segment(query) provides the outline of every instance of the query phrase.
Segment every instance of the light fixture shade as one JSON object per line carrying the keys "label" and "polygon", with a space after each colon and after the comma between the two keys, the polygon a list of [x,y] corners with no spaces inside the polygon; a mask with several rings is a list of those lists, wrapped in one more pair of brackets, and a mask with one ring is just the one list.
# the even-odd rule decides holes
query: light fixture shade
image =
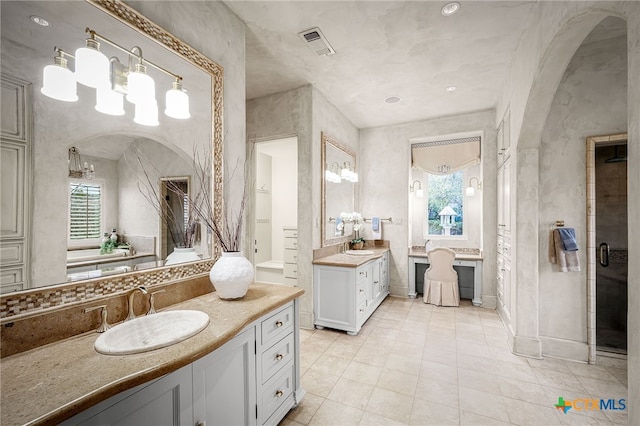
{"label": "light fixture shade", "polygon": [[475,188],[472,186],[470,186],[466,188],[466,195],[469,196],[474,196],[475,194]]}
{"label": "light fixture shade", "polygon": [[158,108],[157,103],[154,98],[151,102],[140,102],[135,104],[135,109],[134,122],[141,125],[150,126],[159,126],[158,115]]}
{"label": "light fixture shade", "polygon": [[189,95],[183,90],[180,82],[174,82],[172,88],[166,92],[165,115],[177,119],[186,119],[190,118],[189,103]]}
{"label": "light fixture shade", "polygon": [[419,198],[423,198],[424,196],[424,190],[422,189],[417,189],[416,192],[416,197]]}
{"label": "light fixture shade", "polygon": [[74,74],[66,66],[66,60],[60,61],[56,58],[56,65],[46,65],[43,71],[43,86],[41,89],[41,93],[51,98],[62,101],[71,102],[78,101],[76,80]]}
{"label": "light fixture shade", "polygon": [[150,76],[146,74],[146,67],[142,64],[135,64],[134,70],[129,73],[127,81],[127,93],[126,100],[134,104],[155,102],[155,82]]}
{"label": "light fixture shade", "polygon": [[93,39],[86,39],[86,46],[76,50],[75,55],[75,72],[77,81],[82,84],[89,87],[96,88],[109,83],[109,75],[110,65],[109,60],[104,54],[99,51],[99,43]]}
{"label": "light fixture shade", "polygon": [[110,85],[98,87],[96,93],[96,102],[95,109],[100,112],[109,115],[120,116],[125,114],[124,107],[124,97],[123,95],[112,90]]}

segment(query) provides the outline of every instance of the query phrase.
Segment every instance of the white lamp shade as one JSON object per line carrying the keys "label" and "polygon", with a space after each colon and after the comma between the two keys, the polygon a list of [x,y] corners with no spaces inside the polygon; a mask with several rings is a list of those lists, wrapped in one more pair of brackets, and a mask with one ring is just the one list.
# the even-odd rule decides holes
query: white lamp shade
{"label": "white lamp shade", "polygon": [[96,93],[96,102],[95,109],[100,112],[109,115],[120,116],[125,114],[124,107],[124,96],[121,94],[113,91],[109,85],[98,87]]}
{"label": "white lamp shade", "polygon": [[135,104],[135,109],[134,122],[141,125],[150,126],[159,126],[158,115],[158,109],[157,102],[153,100],[149,102],[141,102]]}
{"label": "white lamp shade", "polygon": [[416,192],[416,197],[419,198],[423,198],[424,196],[424,190],[422,189],[417,189]]}
{"label": "white lamp shade", "polygon": [[187,92],[175,87],[166,92],[165,114],[171,118],[180,119],[186,119],[190,118],[189,103],[189,98]]}
{"label": "white lamp shade", "polygon": [[74,74],[68,68],[58,65],[46,65],[43,71],[43,86],[41,89],[41,93],[54,99],[62,101],[73,102],[78,100],[76,81]]}
{"label": "white lamp shade", "polygon": [[466,195],[469,196],[474,196],[475,194],[475,188],[472,186],[470,186],[466,188]]}
{"label": "white lamp shade", "polygon": [[[76,50],[75,55],[75,72],[77,81],[82,84],[89,87],[97,88],[105,84],[109,84],[109,76],[110,64],[108,58],[96,48],[92,47],[83,47]],[[88,46],[92,43],[87,43]]]}
{"label": "white lamp shade", "polygon": [[143,103],[150,103],[151,101],[155,102],[155,83],[153,79],[143,71],[133,71],[129,73],[127,81],[127,93],[126,100],[134,104]]}

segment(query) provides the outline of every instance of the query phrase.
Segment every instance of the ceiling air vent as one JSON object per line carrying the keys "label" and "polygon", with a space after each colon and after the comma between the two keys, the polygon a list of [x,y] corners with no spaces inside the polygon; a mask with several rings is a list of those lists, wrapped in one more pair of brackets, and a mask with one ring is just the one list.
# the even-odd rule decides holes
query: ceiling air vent
{"label": "ceiling air vent", "polygon": [[299,33],[299,36],[303,38],[307,43],[311,50],[315,52],[316,55],[321,56],[331,55],[335,53],[335,51],[330,45],[325,37],[322,33],[319,28],[316,27]]}

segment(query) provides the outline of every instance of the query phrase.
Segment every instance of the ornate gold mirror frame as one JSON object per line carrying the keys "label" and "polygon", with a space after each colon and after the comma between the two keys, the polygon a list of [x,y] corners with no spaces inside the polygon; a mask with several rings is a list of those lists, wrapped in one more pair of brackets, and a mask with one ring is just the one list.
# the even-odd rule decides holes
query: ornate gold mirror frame
{"label": "ornate gold mirror frame", "polygon": [[[38,288],[8,294],[0,296],[0,321],[9,320],[68,304],[80,302],[122,292],[141,285],[149,286],[159,283],[196,276],[208,272],[221,253],[221,249],[217,241],[213,246],[213,258],[198,262],[127,273],[111,277]],[[211,186],[214,202],[214,220],[222,221],[223,176],[222,167],[223,143],[223,68],[213,61],[159,26],[129,6],[117,0],[84,0],[178,55],[210,75],[212,80],[211,104],[212,108],[212,179]]]}

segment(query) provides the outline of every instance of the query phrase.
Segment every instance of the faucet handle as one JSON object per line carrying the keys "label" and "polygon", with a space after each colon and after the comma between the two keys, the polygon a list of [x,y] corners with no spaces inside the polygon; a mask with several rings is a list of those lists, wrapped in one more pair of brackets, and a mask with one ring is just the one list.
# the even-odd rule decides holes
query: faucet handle
{"label": "faucet handle", "polygon": [[165,289],[161,289],[150,293],[150,299],[149,297],[150,303],[150,307],[146,315],[151,315],[156,313],[154,302],[155,300],[154,295],[158,293],[165,293],[166,291]]}
{"label": "faucet handle", "polygon": [[92,307],[88,308],[84,308],[82,313],[86,313],[99,309],[101,309],[101,324],[96,330],[97,333],[102,333],[106,331],[111,328],[109,324],[107,322],[107,309],[106,305],[101,305]]}

